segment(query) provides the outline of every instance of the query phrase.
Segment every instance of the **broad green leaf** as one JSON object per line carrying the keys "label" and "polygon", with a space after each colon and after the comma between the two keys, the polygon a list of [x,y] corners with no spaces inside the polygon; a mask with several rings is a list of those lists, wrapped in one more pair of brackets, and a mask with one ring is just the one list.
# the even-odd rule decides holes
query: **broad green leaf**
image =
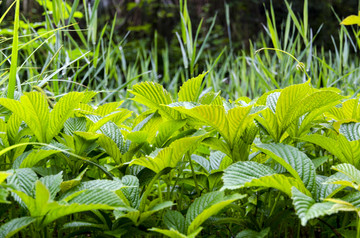
{"label": "broad green leaf", "polygon": [[200,96],[201,84],[203,79],[207,73],[208,72],[205,73],[200,75],[194,78],[192,78],[186,81],[180,88],[178,95],[178,101],[182,101],[197,102],[198,100],[199,94]]}
{"label": "broad green leaf", "polygon": [[136,176],[128,175],[127,175],[122,178],[122,182],[125,187],[121,188],[121,191],[124,196],[129,203],[129,206],[134,207],[132,208],[138,209],[138,208],[140,204],[140,195],[139,180]]}
{"label": "broad green leaf", "polygon": [[136,96],[132,99],[152,109],[159,109],[159,113],[169,119],[180,119],[178,113],[174,109],[164,106],[172,103],[173,101],[170,94],[164,89],[162,85],[152,82],[143,82],[133,86],[133,90],[127,90]]}
{"label": "broad green leaf", "polygon": [[116,124],[112,122],[108,122],[100,128],[101,132],[105,135],[110,138],[115,142],[121,153],[123,153],[125,152],[124,143],[124,139],[122,134],[119,128]]}
{"label": "broad green leaf", "polygon": [[345,25],[351,25],[358,24],[360,27],[360,14],[358,15],[351,15],[347,17],[342,21],[341,22],[340,24]]}
{"label": "broad green leaf", "polygon": [[8,222],[4,224],[0,227],[0,237],[6,238],[10,237],[14,235],[21,230],[25,228],[36,220],[36,218],[25,216],[26,217],[17,218],[13,219]]}
{"label": "broad green leaf", "polygon": [[340,161],[344,163],[348,162],[348,160],[344,155],[340,148],[339,149],[339,144],[335,139],[316,134],[314,134],[310,135],[304,136],[299,139],[316,144],[328,151],[337,157]]}
{"label": "broad green leaf", "polygon": [[147,131],[133,131],[135,132],[131,132],[126,135],[126,139],[130,140],[131,141],[139,144],[142,143],[146,142],[148,138],[149,134]]}
{"label": "broad green leaf", "polygon": [[270,228],[269,227],[265,229],[264,229],[259,232],[252,230],[246,229],[238,233],[235,238],[263,238],[267,237],[269,232],[270,232]]}
{"label": "broad green leaf", "polygon": [[302,193],[297,189],[294,186],[292,189],[292,197],[293,203],[296,213],[297,214],[301,221],[302,226],[306,226],[307,222],[312,219],[320,217],[325,215],[329,215],[333,213],[331,210],[335,203],[329,202],[316,203],[314,199]]}
{"label": "broad green leaf", "polygon": [[344,123],[340,125],[339,133],[343,134],[346,138],[347,140],[351,141],[355,141],[360,139],[360,123],[357,123],[352,122],[348,123]]}
{"label": "broad green leaf", "polygon": [[224,192],[221,192],[218,191],[214,192],[210,192],[205,194],[200,197],[196,198],[192,204],[190,206],[187,211],[186,218],[186,223],[188,227],[196,218],[199,215],[206,209],[214,205],[215,204],[223,201],[225,196],[224,197]]}
{"label": "broad green leaf", "polygon": [[245,183],[250,182],[254,179],[257,179],[262,177],[276,174],[276,171],[269,167],[265,165],[250,161],[246,161],[242,162],[238,162],[229,166],[224,172],[223,178],[224,185],[222,189],[230,189],[232,190],[244,187]]}
{"label": "broad green leaf", "polygon": [[55,198],[55,197],[60,190],[60,186],[63,180],[62,174],[62,170],[61,172],[55,175],[50,175],[40,178],[40,182],[44,184],[46,186],[50,193],[50,199],[54,200]]}
{"label": "broad green leaf", "polygon": [[205,123],[210,126],[214,128],[229,142],[230,142],[229,127],[228,121],[226,117],[226,113],[224,108],[223,106],[207,105],[200,105],[202,106],[198,106],[191,109],[186,109],[183,107],[175,107],[176,110],[187,115],[197,119],[198,120]]}
{"label": "broad green leaf", "polygon": [[216,203],[205,209],[198,215],[193,219],[188,228],[187,233],[190,234],[194,233],[201,225],[204,221],[205,221],[210,217],[216,214],[222,210],[222,209],[230,204],[235,201],[243,198],[247,196],[245,195],[235,194],[233,195],[228,197],[224,197],[222,201]]}
{"label": "broad green leaf", "polygon": [[172,210],[167,210],[163,218],[164,224],[171,230],[176,230],[183,234],[185,234],[186,230],[186,225],[184,216],[178,211]]}
{"label": "broad green leaf", "polygon": [[163,149],[159,152],[155,158],[147,157],[142,157],[134,160],[129,164],[131,165],[135,164],[143,166],[152,170],[157,173],[168,167],[172,168],[176,167],[177,164],[182,158],[185,153],[195,147],[199,143],[200,143],[204,136],[194,136],[192,137],[187,137],[179,139],[170,144],[170,146]]}
{"label": "broad green leaf", "polygon": [[67,119],[64,125],[64,133],[71,136],[77,131],[86,131],[86,119],[81,117],[82,118],[76,117],[75,118],[71,118]]}
{"label": "broad green leaf", "polygon": [[316,188],[316,176],[315,167],[311,160],[304,153],[300,151],[296,148],[289,145],[281,144],[261,144],[256,147],[269,156],[280,164],[293,176],[303,182],[305,186],[311,193],[315,192]]}
{"label": "broad green leaf", "polygon": [[120,160],[122,159],[122,155],[120,150],[115,142],[107,136],[105,135],[100,135],[97,141],[98,144],[105,150],[108,155],[112,157],[117,164],[121,164],[124,161]]}
{"label": "broad green leaf", "polygon": [[2,171],[0,171],[0,184],[4,182],[7,177],[11,175],[11,173]]}
{"label": "broad green leaf", "polygon": [[354,188],[359,190],[360,180],[360,171],[354,166],[353,165],[344,163],[345,164],[341,164],[333,166],[331,168],[346,175],[348,177],[358,185],[358,186]]}
{"label": "broad green leaf", "polygon": [[321,135],[315,134],[311,134],[313,135],[304,136],[299,139],[301,139],[318,145],[323,148],[327,150],[334,155],[343,163],[349,163],[357,166],[360,162],[359,158],[360,154],[360,140],[354,141],[349,141],[344,135],[340,134],[332,138]]}
{"label": "broad green leaf", "polygon": [[108,122],[111,121],[115,122],[120,120],[123,121],[130,117],[132,113],[132,112],[126,109],[120,109],[107,115],[97,121],[93,124],[92,124],[88,130],[90,132],[95,132]]}
{"label": "broad green leaf", "polygon": [[70,180],[64,181],[60,184],[60,188],[63,193],[67,191],[80,184],[81,181],[83,177],[88,169],[84,169],[76,178]]}
{"label": "broad green leaf", "polygon": [[119,207],[124,205],[124,204],[120,198],[112,191],[99,188],[100,189],[90,189],[85,191],[81,193],[77,196],[68,201],[69,204],[83,204],[87,205],[98,204],[106,205],[110,207]]}
{"label": "broad green leaf", "polygon": [[276,108],[276,116],[278,120],[278,124],[283,128],[287,127],[294,116],[293,114],[294,110],[298,107],[301,100],[308,96],[311,92],[310,82],[303,83],[305,84],[292,85],[282,90],[280,95],[277,101]]}
{"label": "broad green leaf", "polygon": [[26,156],[22,161],[19,167],[20,168],[30,168],[34,166],[39,162],[44,159],[52,155],[60,152],[61,151],[53,150],[34,150]]}
{"label": "broad green leaf", "polygon": [[342,178],[347,177],[341,173],[337,173],[329,177],[319,175],[318,174],[316,178],[317,186],[316,196],[314,196],[315,201],[320,201],[323,199],[328,198],[333,196],[338,192],[343,189],[343,186],[335,184],[332,184],[331,181],[344,179]]}
{"label": "broad green leaf", "polygon": [[222,164],[224,157],[225,159],[226,154],[220,151],[214,151],[216,152],[211,152],[209,157],[210,167],[210,171],[213,170],[217,170],[221,168],[221,162]]}
{"label": "broad green leaf", "polygon": [[42,226],[45,226],[61,217],[72,214],[80,212],[95,210],[100,209],[109,210],[113,210],[114,208],[108,205],[104,204],[89,204],[91,205],[72,203],[74,204],[66,205],[60,204],[53,208],[46,214],[45,218],[42,222]]}
{"label": "broad green leaf", "polygon": [[47,128],[49,121],[49,112],[48,105],[46,99],[44,95],[38,92],[32,92],[30,93],[26,93],[21,97],[20,102],[12,99],[2,98],[0,100],[0,104],[8,109],[14,113],[22,120],[28,125],[31,130],[35,135],[39,142],[47,142],[46,137],[48,132]]}
{"label": "broad green leaf", "polygon": [[31,197],[33,194],[35,183],[38,178],[35,172],[32,170],[28,168],[24,168],[22,169],[17,169],[10,172],[14,173],[11,176],[7,177],[7,184],[12,185],[13,185],[18,189]]}
{"label": "broad green leaf", "polygon": [[291,187],[295,186],[297,188],[305,193],[310,194],[302,182],[290,177],[280,174],[276,174],[275,170],[265,165],[250,161],[236,163],[230,166],[225,170],[222,178],[224,183],[222,190],[227,189],[232,189],[232,190],[244,187],[269,187],[277,189],[285,193],[289,196],[291,196]]}
{"label": "broad green leaf", "polygon": [[202,142],[202,144],[204,144],[208,146],[212,149],[216,151],[220,151],[225,154],[229,156],[230,158],[232,155],[232,154],[228,144],[226,144],[223,140],[212,137],[211,137],[204,139]]}
{"label": "broad green leaf", "polygon": [[229,139],[231,142],[231,146],[234,147],[238,142],[240,138],[243,134],[244,132],[250,125],[257,114],[250,114],[250,112],[252,108],[252,106],[249,106],[245,107],[236,107],[229,110],[228,109],[227,117],[229,128]]}
{"label": "broad green leaf", "polygon": [[330,109],[329,108],[328,116],[339,121],[344,120],[349,120],[351,119],[356,120],[360,120],[360,114],[359,99],[357,98],[355,99],[349,99],[345,101],[341,104],[341,107],[335,107],[335,106]]}
{"label": "broad green leaf", "polygon": [[191,155],[191,159],[198,164],[208,173],[210,173],[211,169],[210,167],[210,163],[209,160],[201,156],[197,155]]}
{"label": "broad green leaf", "polygon": [[276,92],[269,94],[266,99],[266,105],[275,115],[276,111],[276,107],[278,99],[281,93],[279,92]]}
{"label": "broad green leaf", "polygon": [[55,104],[54,108],[50,113],[49,123],[48,128],[46,134],[46,141],[49,142],[58,134],[63,127],[65,122],[73,115],[74,109],[76,109],[80,103],[84,98],[84,94],[83,93],[75,92],[70,92],[64,96]]}
{"label": "broad green leaf", "polygon": [[103,117],[116,111],[123,102],[124,101],[119,101],[121,102],[112,102],[101,105],[95,110],[96,113]]}
{"label": "broad green leaf", "polygon": [[158,147],[162,147],[172,135],[176,132],[186,124],[186,120],[171,120],[163,123],[159,126],[158,133],[155,138],[155,145]]}
{"label": "broad green leaf", "polygon": [[172,229],[168,230],[156,228],[152,228],[148,230],[153,231],[154,231],[162,234],[172,238],[194,238],[201,232],[202,228],[200,226],[195,232],[189,235],[185,235],[176,230]]}

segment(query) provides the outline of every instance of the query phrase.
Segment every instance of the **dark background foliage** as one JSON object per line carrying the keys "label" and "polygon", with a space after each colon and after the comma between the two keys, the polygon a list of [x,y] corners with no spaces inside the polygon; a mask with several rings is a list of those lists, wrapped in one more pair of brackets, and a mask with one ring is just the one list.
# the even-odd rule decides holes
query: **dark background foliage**
{"label": "dark background foliage", "polygon": [[[157,31],[161,39],[166,39],[169,43],[174,36],[174,31],[178,31],[180,18],[179,13],[179,0],[101,0],[99,8],[100,13],[98,26],[102,27],[106,22],[110,22],[117,14],[116,35],[123,36],[129,31],[133,32],[130,37],[134,39],[152,39],[155,31]],[[255,41],[260,31],[264,30],[262,24],[266,22],[265,10],[270,8],[271,1],[255,0],[188,0],[188,6],[192,22],[196,27],[202,18],[206,21],[203,25],[203,30],[206,31],[209,24],[205,24],[213,18],[217,13],[217,18],[215,30],[215,36],[212,43],[218,45],[226,44],[228,41],[226,18],[225,3],[229,5],[231,37],[233,44],[237,49],[247,47],[250,40]],[[320,26],[323,26],[317,37],[317,43],[321,44],[326,48],[332,47],[332,43],[330,39],[330,35],[336,35],[339,28],[339,22],[335,14],[341,19],[348,15],[357,13],[358,4],[358,0],[318,0],[314,1],[309,1],[309,23],[315,35]],[[34,0],[22,0],[22,13],[30,22],[41,21],[43,17],[43,8]],[[284,0],[273,0],[272,3],[276,16],[277,26],[281,31],[281,24],[286,19],[287,11]],[[303,0],[291,0],[293,11],[300,16],[302,15],[303,5]],[[11,2],[10,0],[3,0],[1,4],[1,10],[3,13]],[[83,8],[83,4],[90,4],[94,1],[84,0],[86,1],[80,1],[79,8]],[[11,20],[9,17],[9,24]]]}

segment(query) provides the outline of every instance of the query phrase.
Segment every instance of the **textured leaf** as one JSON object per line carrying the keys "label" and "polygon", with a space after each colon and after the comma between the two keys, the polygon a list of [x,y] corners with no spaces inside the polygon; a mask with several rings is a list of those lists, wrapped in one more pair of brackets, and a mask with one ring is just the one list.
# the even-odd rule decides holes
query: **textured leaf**
{"label": "textured leaf", "polygon": [[124,153],[125,148],[124,147],[124,139],[122,134],[119,128],[116,124],[112,122],[107,122],[109,123],[104,124],[100,129],[103,134],[110,138],[114,141],[121,152]]}
{"label": "textured leaf", "polygon": [[211,152],[210,155],[209,159],[210,163],[210,167],[211,167],[210,171],[212,170],[216,170],[220,169],[221,165],[221,164],[223,160],[226,155],[226,154],[220,151],[215,151],[217,152]]}
{"label": "textured leaf", "polygon": [[48,133],[46,129],[49,121],[49,111],[47,102],[43,94],[36,92],[29,92],[31,93],[26,93],[21,97],[20,102],[12,99],[2,98],[0,100],[0,104],[13,112],[27,124],[31,130],[35,135],[39,142],[46,142],[46,134]]}
{"label": "textured leaf", "polygon": [[307,189],[311,192],[315,192],[316,188],[316,176],[315,167],[311,160],[304,153],[300,151],[296,148],[289,145],[281,144],[261,144],[256,147],[275,160],[284,167],[285,167],[288,172],[297,179],[303,182]]}
{"label": "textured leaf", "polygon": [[22,161],[19,167],[20,168],[30,168],[34,166],[39,162],[44,159],[52,155],[60,152],[61,151],[53,150],[35,150],[28,154]]}
{"label": "textured leaf", "polygon": [[30,196],[32,197],[35,184],[35,183],[38,178],[35,172],[32,170],[28,168],[23,168],[25,169],[18,169],[14,170],[12,175],[7,178],[7,184],[12,185],[16,187],[21,191]]}
{"label": "textured leaf", "polygon": [[257,179],[262,177],[276,174],[276,171],[269,167],[265,165],[250,161],[243,162],[238,162],[230,166],[225,170],[222,178],[224,183],[223,189],[232,189],[232,190],[244,187],[245,183],[250,182],[254,179]]}
{"label": "textured leaf", "polygon": [[0,184],[5,181],[6,178],[11,175],[11,173],[2,171],[0,171]]}
{"label": "textured leaf", "polygon": [[73,203],[80,204],[90,205],[93,204],[101,204],[106,205],[110,207],[116,207],[123,206],[124,204],[120,198],[112,191],[103,189],[89,189],[79,194],[79,195],[72,199],[68,201],[71,204],[75,204]]}
{"label": "textured leaf", "polygon": [[76,186],[80,184],[81,181],[87,170],[88,169],[84,169],[76,178],[70,180],[64,181],[60,184],[60,188],[62,192],[65,192]]}
{"label": "textured leaf", "polygon": [[[198,215],[193,219],[188,228],[188,229],[187,233],[190,234],[194,233],[200,226],[200,225],[210,217],[216,214],[222,210],[223,208],[227,206],[233,202],[242,198],[246,197],[246,195],[243,195],[235,194],[233,195],[228,197],[224,197],[223,200],[214,204],[214,203],[209,207],[205,209]],[[203,204],[199,204],[200,206]],[[188,218],[187,221],[189,221]]]}
{"label": "textured leaf", "polygon": [[112,157],[117,164],[121,164],[123,162],[122,159],[122,155],[120,150],[117,145],[112,139],[105,135],[100,135],[100,136],[97,141],[98,144],[105,150],[108,155]]}
{"label": "textured leaf", "polygon": [[229,110],[228,111],[227,117],[229,128],[229,139],[231,143],[231,146],[234,147],[238,142],[240,138],[253,121],[258,112],[253,114],[249,114],[252,108],[252,106],[248,106],[246,107],[236,107]]}
{"label": "textured leaf", "polygon": [[150,231],[154,231],[162,234],[172,238],[194,238],[201,232],[202,228],[200,228],[190,235],[185,236],[187,235],[182,234],[178,231],[173,229],[168,230],[156,228],[151,228]]}
{"label": "textured leaf", "polygon": [[191,109],[186,109],[183,107],[175,107],[174,109],[178,110],[180,112],[197,119],[198,120],[205,123],[210,126],[214,128],[228,141],[230,141],[229,131],[229,127],[228,122],[226,118],[226,114],[225,110],[223,106],[207,105],[200,105],[202,106],[198,106]]}
{"label": "textured leaf", "polygon": [[264,229],[259,232],[247,229],[244,230],[238,233],[235,238],[263,238],[267,237],[270,230],[270,228],[265,228],[267,229]]}
{"label": "textured leaf", "polygon": [[40,178],[40,181],[46,186],[50,193],[50,199],[54,200],[56,195],[60,190],[60,184],[62,183],[63,179],[62,174],[62,170],[61,172],[55,175],[51,175]]}
{"label": "textured leaf", "polygon": [[55,104],[54,108],[51,112],[50,115],[48,128],[46,134],[46,142],[50,142],[52,138],[58,134],[63,127],[65,122],[73,115],[74,109],[76,109],[80,103],[84,98],[84,94],[83,93],[75,92],[70,92],[64,96]]}
{"label": "textured leaf", "polygon": [[77,117],[75,118],[71,118],[67,119],[64,125],[64,130],[65,134],[72,136],[73,135],[75,131],[86,131],[86,119],[81,117],[82,118]]}
{"label": "textured leaf", "polygon": [[[330,167],[335,170],[344,174],[357,184],[360,185],[360,171],[354,166],[350,164],[341,164],[337,165]],[[357,187],[356,189],[358,189]]]}
{"label": "textured leaf", "polygon": [[194,78],[192,78],[186,81],[180,88],[178,95],[178,101],[184,101],[195,102],[197,101],[200,94],[201,86],[202,81],[205,76],[207,73],[208,72],[205,73],[200,75]]}
{"label": "textured leaf", "polygon": [[320,135],[316,134],[311,134],[313,135],[309,135],[301,137],[300,139],[318,145],[331,153],[337,157],[340,161],[344,163],[348,162],[348,160],[344,155],[339,146],[339,143],[334,139]]}
{"label": "textured leaf", "polygon": [[186,124],[186,120],[171,120],[163,123],[159,126],[158,133],[155,139],[155,143],[157,146],[158,147],[162,147],[171,136]]}
{"label": "textured leaf", "polygon": [[122,188],[121,191],[129,202],[129,205],[134,208],[137,210],[140,204],[140,194],[139,181],[137,177],[136,176],[128,175],[127,175],[122,178],[122,182],[125,187]]}
{"label": "textured leaf", "polygon": [[315,200],[299,191],[294,187],[292,189],[292,195],[293,203],[296,213],[301,220],[301,223],[304,227],[308,221],[314,218],[317,218],[325,215],[329,215],[333,213],[331,209],[334,205],[333,203],[329,202],[316,203]]}
{"label": "textured leaf", "polygon": [[165,213],[163,220],[164,220],[164,224],[171,230],[172,229],[176,230],[183,234],[185,234],[186,230],[185,218],[184,217],[179,211],[169,210]]}
{"label": "textured leaf", "polygon": [[282,90],[280,95],[277,101],[276,110],[276,114],[278,121],[279,125],[283,128],[286,128],[292,120],[294,116],[293,115],[295,108],[299,106],[300,101],[310,94],[311,92],[311,88],[309,82],[303,83],[305,84],[292,85]]}
{"label": "textured leaf", "polygon": [[339,132],[345,136],[349,141],[355,141],[360,139],[360,123],[357,123],[351,122],[349,123],[345,123],[340,125],[340,127]]}
{"label": "textured leaf", "polygon": [[340,185],[330,183],[333,181],[343,180],[347,178],[346,177],[345,175],[340,173],[337,173],[327,178],[319,175],[318,174],[316,178],[317,186],[317,192],[316,196],[317,200],[319,200],[331,197],[337,192],[341,190],[342,186]]}
{"label": "textured leaf", "polygon": [[271,110],[275,115],[276,111],[276,105],[279,97],[281,93],[279,92],[276,92],[269,94],[266,99],[266,106],[271,109]]}
{"label": "textured leaf", "polygon": [[138,159],[133,160],[130,165],[136,164],[143,166],[152,170],[157,173],[168,167],[172,168],[176,167],[177,164],[182,158],[185,153],[195,147],[204,137],[202,136],[195,136],[191,137],[187,137],[179,139],[170,144],[170,146],[163,149],[159,152],[155,158],[147,157],[142,157]]}
{"label": "textured leaf", "polygon": [[265,165],[250,161],[244,162],[239,162],[232,165],[227,168],[224,173],[223,177],[224,185],[222,190],[227,189],[237,189],[243,187],[269,187],[277,189],[285,193],[289,196],[291,196],[291,187],[295,186],[301,191],[305,193],[310,194],[301,181],[295,179],[281,174],[276,174],[275,170]]}
{"label": "textured leaf", "polygon": [[24,216],[26,217],[17,218],[13,219],[10,221],[4,224],[0,227],[0,237],[7,238],[12,236],[21,230],[25,228],[36,220],[37,219],[32,217],[28,217]]}
{"label": "textured leaf", "polygon": [[114,122],[119,120],[123,121],[130,117],[132,113],[132,112],[126,109],[120,109],[116,111],[103,117],[90,126],[91,127],[87,130],[90,132],[95,132],[98,130],[109,121],[113,121]]}
{"label": "textured leaf", "polygon": [[102,204],[92,204],[88,205],[84,204],[80,204],[72,203],[74,204],[66,205],[59,205],[49,211],[45,218],[42,222],[42,225],[45,226],[50,223],[61,217],[72,214],[80,212],[95,210],[100,209],[109,210],[113,210],[114,208],[108,205]]}
{"label": "textured leaf", "polygon": [[101,105],[95,110],[96,113],[103,117],[107,115],[112,113],[118,109],[123,102],[124,101],[119,101],[121,102],[112,102]]}
{"label": "textured leaf", "polygon": [[205,194],[200,197],[196,198],[192,204],[190,206],[187,211],[186,218],[186,224],[189,225],[194,221],[196,217],[206,209],[217,203],[218,203],[224,200],[224,192],[221,192],[217,191],[215,192],[210,192]]}
{"label": "textured leaf", "polygon": [[201,156],[197,155],[191,155],[191,159],[201,166],[207,173],[210,173],[211,170],[210,165],[210,164],[209,160]]}

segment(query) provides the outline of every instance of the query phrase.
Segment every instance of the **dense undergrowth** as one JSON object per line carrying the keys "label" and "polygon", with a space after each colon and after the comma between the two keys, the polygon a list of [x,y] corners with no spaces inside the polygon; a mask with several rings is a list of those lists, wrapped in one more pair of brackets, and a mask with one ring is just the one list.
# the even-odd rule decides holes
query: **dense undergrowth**
{"label": "dense undergrowth", "polygon": [[[41,30],[19,20],[19,1],[14,2],[15,21],[11,48],[3,48],[1,60],[3,95],[0,99],[0,237],[211,237],[360,237],[360,108],[357,94],[358,60],[352,53],[358,46],[344,26],[340,30],[340,46],[334,51],[317,50],[312,44],[314,37],[308,26],[305,0],[303,22],[296,18],[288,4],[289,16],[281,36],[276,32],[274,11],[268,11],[267,31],[270,37],[262,36],[262,42],[253,44],[249,54],[243,52],[239,55],[229,49],[220,50],[215,58],[206,45],[209,35],[200,36],[200,26],[194,38],[185,2],[181,2],[182,22],[178,36],[181,61],[170,62],[171,49],[165,48],[158,52],[155,35],[154,47],[149,50],[139,47],[135,61],[127,62],[125,54],[129,42],[113,43],[113,26],[108,38],[105,26],[100,34],[96,31],[96,3],[83,14],[76,11],[79,1],[74,1],[73,7],[62,5],[63,1],[55,0],[45,7],[46,19]],[[75,31],[79,40],[72,37],[65,24],[75,22],[74,17],[86,17],[89,31]],[[273,44],[275,51],[257,51],[259,45],[265,46]],[[296,63],[279,49],[295,56],[306,63]],[[20,38],[16,32],[31,33]],[[17,57],[24,63],[18,66]],[[156,58],[162,56],[162,65]],[[6,65],[11,58],[10,70]]]}

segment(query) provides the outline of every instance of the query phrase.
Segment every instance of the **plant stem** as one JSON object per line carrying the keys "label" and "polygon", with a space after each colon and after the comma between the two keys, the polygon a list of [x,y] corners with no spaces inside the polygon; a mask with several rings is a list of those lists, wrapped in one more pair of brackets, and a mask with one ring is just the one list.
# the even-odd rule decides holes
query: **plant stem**
{"label": "plant stem", "polygon": [[146,203],[147,198],[149,195],[155,182],[162,176],[164,172],[163,171],[165,170],[161,171],[153,177],[153,178],[148,185],[143,195],[142,195],[140,204],[139,209],[142,213],[144,211]]}
{"label": "plant stem", "polygon": [[196,175],[194,170],[192,162],[190,153],[188,152],[187,151],[187,156],[189,160],[190,165],[193,176],[194,182],[195,184],[195,188],[198,196],[202,195],[201,194],[197,181]]}

